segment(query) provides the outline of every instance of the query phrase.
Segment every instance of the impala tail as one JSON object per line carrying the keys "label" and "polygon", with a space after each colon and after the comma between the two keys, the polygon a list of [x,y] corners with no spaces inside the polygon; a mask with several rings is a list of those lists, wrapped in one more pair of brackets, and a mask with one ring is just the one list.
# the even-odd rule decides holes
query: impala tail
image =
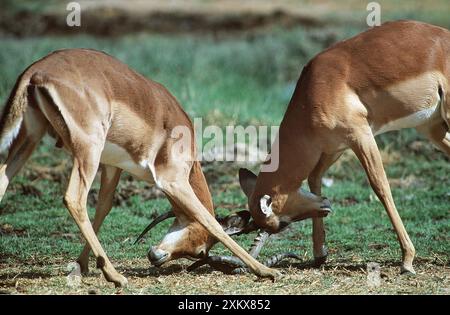
{"label": "impala tail", "polygon": [[19,132],[23,119],[24,114],[27,107],[27,90],[28,82],[19,77],[4,107],[2,115],[0,119],[0,153],[8,150],[13,141],[17,136]]}

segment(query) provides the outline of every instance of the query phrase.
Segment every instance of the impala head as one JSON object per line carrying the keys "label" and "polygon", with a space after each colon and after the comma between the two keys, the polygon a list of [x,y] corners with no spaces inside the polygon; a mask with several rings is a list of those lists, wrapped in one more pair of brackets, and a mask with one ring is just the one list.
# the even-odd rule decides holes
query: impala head
{"label": "impala head", "polygon": [[266,230],[272,233],[278,232],[292,222],[315,217],[323,217],[327,215],[331,212],[331,205],[328,199],[317,196],[300,188],[290,191],[280,193],[277,189],[271,189],[264,184],[257,182],[257,176],[247,169],[240,169],[239,174],[240,186],[248,198],[248,203],[251,214],[257,226]]}
{"label": "impala head", "polygon": [[[206,257],[209,251],[217,241],[199,223],[184,216],[178,215],[170,227],[168,231],[159,244],[155,246],[151,246],[148,252],[148,258],[151,263],[156,266],[160,266],[166,262],[179,258],[200,259]],[[248,232],[254,230],[254,224],[248,211],[241,211],[222,218],[216,218],[224,230],[229,235],[234,235]],[[168,218],[176,216],[171,212],[164,214],[153,221],[144,231],[138,239],[142,238],[146,232],[159,223]]]}

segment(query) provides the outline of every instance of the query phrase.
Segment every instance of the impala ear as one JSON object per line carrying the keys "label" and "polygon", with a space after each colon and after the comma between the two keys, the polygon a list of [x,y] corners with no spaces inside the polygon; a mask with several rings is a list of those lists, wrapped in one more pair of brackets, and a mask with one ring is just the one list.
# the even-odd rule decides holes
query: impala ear
{"label": "impala ear", "polygon": [[257,176],[249,170],[244,168],[240,168],[239,171],[239,180],[241,188],[247,197],[250,198],[253,193],[256,183]]}
{"label": "impala ear", "polygon": [[270,216],[272,213],[273,212],[271,202],[272,204],[271,197],[268,195],[264,195],[260,200],[260,207],[261,211],[265,214],[266,217],[270,217]]}
{"label": "impala ear", "polygon": [[229,235],[235,235],[250,232],[256,229],[254,226],[253,221],[251,221],[251,216],[248,210],[244,210],[232,214],[224,218],[219,218],[217,219],[220,224],[225,232]]}

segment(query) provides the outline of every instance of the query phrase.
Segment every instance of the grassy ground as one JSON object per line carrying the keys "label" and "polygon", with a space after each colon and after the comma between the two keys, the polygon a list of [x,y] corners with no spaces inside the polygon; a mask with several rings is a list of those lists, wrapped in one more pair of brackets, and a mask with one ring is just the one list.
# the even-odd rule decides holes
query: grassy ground
{"label": "grassy ground", "polygon": [[[388,218],[380,204],[369,188],[363,172],[351,154],[346,155],[326,174],[335,184],[324,189],[324,194],[332,200],[335,212],[326,221],[329,261],[323,268],[313,269],[308,265],[311,258],[311,223],[307,221],[294,224],[282,234],[275,236],[262,252],[262,259],[281,251],[292,250],[304,257],[301,262],[286,263],[280,266],[286,277],[275,283],[257,280],[253,275],[226,276],[205,267],[192,274],[186,271],[187,261],[180,260],[158,269],[149,266],[145,258],[148,247],[158,242],[167,229],[169,222],[159,225],[144,243],[133,246],[133,241],[153,215],[169,209],[168,202],[154,194],[148,187],[124,175],[117,193],[116,205],[104,224],[100,240],[112,261],[131,281],[128,289],[118,292],[137,294],[188,293],[300,294],[381,293],[450,293],[450,271],[448,267],[450,247],[449,201],[450,161],[412,131],[404,131],[382,136],[379,141],[397,205],[417,252],[415,265],[418,275],[410,278],[398,275],[401,252]],[[305,31],[301,29],[277,30],[261,35],[256,34],[218,40],[211,36],[164,36],[137,34],[111,39],[100,39],[84,36],[17,39],[2,39],[0,51],[0,100],[5,100],[17,76],[24,67],[52,50],[64,47],[87,47],[101,49],[117,57],[145,75],[166,85],[192,117],[203,117],[206,122],[224,126],[230,124],[279,124],[303,64],[329,43],[360,31],[349,27]],[[118,293],[95,269],[77,289],[66,285],[67,264],[77,258],[83,242],[76,227],[61,201],[71,163],[68,156],[52,147],[47,139],[35,153],[26,167],[14,180],[0,206],[0,291],[12,293],[87,293],[90,288],[99,293]],[[238,186],[236,166],[225,163],[203,165],[218,212],[223,214],[246,207],[246,201]],[[381,263],[382,286],[372,290],[367,287],[365,267],[368,262]],[[238,242],[248,248],[253,235],[239,237]],[[91,216],[98,186],[96,182],[90,204]],[[213,249],[213,253],[226,253],[219,244]]]}

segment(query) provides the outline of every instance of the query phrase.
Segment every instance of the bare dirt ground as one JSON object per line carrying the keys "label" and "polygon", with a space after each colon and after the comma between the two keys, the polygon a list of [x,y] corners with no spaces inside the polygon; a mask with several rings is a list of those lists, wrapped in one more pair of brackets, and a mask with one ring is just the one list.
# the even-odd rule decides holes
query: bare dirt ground
{"label": "bare dirt ground", "polygon": [[[0,235],[5,234],[8,240],[33,232],[36,238],[25,242],[41,243],[40,250],[46,253],[45,258],[33,251],[32,247],[23,249],[19,246],[8,246],[25,253],[22,258],[0,260],[0,293],[11,294],[266,294],[450,294],[450,272],[447,247],[437,248],[438,241],[448,245],[448,228],[438,229],[430,236],[417,227],[414,238],[428,242],[421,247],[432,247],[436,249],[420,256],[415,260],[416,276],[399,275],[398,256],[394,259],[384,251],[384,255],[366,254],[358,255],[358,251],[336,237],[334,249],[330,248],[330,260],[324,267],[317,269],[311,267],[307,262],[279,265],[284,277],[276,282],[258,279],[252,275],[224,275],[205,266],[195,272],[187,272],[188,261],[175,261],[160,269],[150,267],[146,258],[114,259],[113,264],[129,279],[129,287],[123,290],[116,290],[111,283],[107,283],[92,263],[90,275],[82,278],[80,286],[70,286],[67,279],[68,272],[67,263],[76,256],[67,254],[68,249],[81,247],[82,238],[74,232],[53,224],[66,222],[64,217],[56,217],[55,221],[46,221],[52,228],[50,235],[38,231],[36,226],[26,220],[33,222],[38,218],[49,219],[41,213],[42,217],[27,217],[23,224],[0,222]],[[354,0],[335,1],[329,0],[284,0],[280,1],[256,0],[241,1],[233,0],[153,1],[136,0],[118,1],[94,0],[80,1],[83,11],[81,28],[68,28],[65,22],[67,11],[61,3],[51,4],[39,11],[0,11],[0,33],[18,36],[63,35],[84,33],[104,36],[119,35],[143,31],[165,33],[225,33],[234,36],[243,32],[264,31],[274,27],[287,28],[296,26],[321,27],[337,21],[345,26],[351,23],[364,23],[367,2]],[[16,192],[31,205],[30,209],[37,207],[30,196],[47,198],[53,202],[56,197],[34,181],[39,178],[63,184],[67,181],[67,173],[71,165],[55,164],[47,167],[31,164],[23,171],[27,181],[18,182],[9,192],[12,197]],[[450,2],[446,0],[382,1],[383,12],[409,10],[432,10],[447,13]],[[124,179],[114,206],[130,207],[133,195],[142,195],[144,200],[158,197],[157,192],[146,187]],[[422,176],[392,179],[391,186],[406,188],[419,182],[426,182],[418,187],[418,192],[425,190],[428,182],[444,187],[445,169],[435,172],[440,164],[429,164],[433,173],[440,174],[427,182],[425,178],[430,175],[424,171]],[[235,169],[219,169],[213,165],[204,173],[218,196],[233,186],[221,178],[237,173]],[[379,287],[369,289],[367,281],[366,263],[375,260],[381,264],[381,283]],[[366,197],[356,196],[352,192],[340,201],[344,207],[353,207]],[[217,203],[223,209],[234,209],[246,205],[237,203],[234,197]],[[436,194],[422,201],[424,208],[444,199],[442,195]],[[389,165],[389,159],[398,164],[403,157],[401,153],[383,156],[383,160]],[[62,242],[55,251],[47,240],[60,238],[74,241]],[[336,222],[329,230],[350,222],[349,215]],[[91,194],[90,205],[95,205],[96,191]],[[441,215],[435,214],[435,225],[443,220]],[[423,147],[417,146],[413,151],[428,152]],[[112,237],[107,244],[111,249],[116,239]],[[126,244],[129,236],[116,238]],[[424,220],[416,219],[417,226],[424,226]],[[341,253],[344,246],[349,246],[353,250]],[[374,205],[366,204],[367,208],[374,212]],[[128,217],[124,215],[121,222],[127,222]],[[372,243],[373,247],[381,247],[379,243]],[[66,211],[60,204],[60,212]]]}
{"label": "bare dirt ground", "polygon": [[[64,2],[44,1],[39,10],[12,7],[13,9],[0,12],[0,28],[5,34],[19,36],[30,36],[54,34],[70,34],[87,33],[102,36],[118,35],[140,31],[167,33],[192,32],[229,32],[258,30],[264,28],[276,26],[286,27],[299,26],[322,26],[333,22],[328,17],[336,14],[336,4],[332,1],[273,1],[261,0],[239,1],[235,0],[225,1],[221,0],[207,1],[194,0],[188,1],[172,0],[168,1],[154,0],[147,1],[141,0],[129,0],[125,1],[107,0],[79,1],[82,12],[82,18],[81,27],[67,27],[66,22],[67,11]],[[353,8],[364,12],[365,7],[355,1],[340,2],[340,16],[345,18],[347,24],[357,22],[347,10]],[[18,21],[26,21],[26,23],[15,23]]]}
{"label": "bare dirt ground", "polygon": [[[67,10],[63,1],[43,0],[39,6],[35,4],[29,8],[15,4],[0,12],[0,34],[19,36],[32,36],[88,33],[99,36],[112,36],[137,32],[180,33],[192,32],[201,33],[246,32],[276,27],[290,28],[295,26],[310,27],[321,27],[333,25],[353,25],[364,26],[367,14],[367,1],[349,0],[338,1],[326,0],[280,0],[276,1],[262,0],[241,1],[237,0],[191,0],[187,1],[175,0],[164,1],[158,0],[80,0],[82,18],[81,27],[68,27],[66,23]],[[425,0],[397,1],[387,0],[382,2],[382,16],[387,19],[410,15],[415,12],[421,12],[426,15],[430,12],[448,12],[450,8],[448,1],[442,0]]]}
{"label": "bare dirt ground", "polygon": [[[115,289],[111,283],[107,283],[99,271],[92,266],[90,275],[82,278],[79,285],[71,286],[67,279],[68,269],[63,265],[30,266],[30,271],[24,274],[23,267],[17,269],[17,273],[14,277],[7,276],[0,271],[0,292],[4,294],[183,294],[272,294],[329,294],[450,294],[450,270],[444,266],[439,266],[432,262],[421,261],[416,267],[417,275],[413,276],[400,275],[398,266],[384,266],[381,270],[381,283],[379,287],[369,287],[364,263],[358,265],[353,262],[339,261],[332,261],[320,269],[311,268],[307,263],[291,264],[280,269],[283,273],[283,277],[274,283],[268,280],[261,280],[250,274],[242,275],[224,275],[217,271],[213,271],[208,267],[204,267],[195,272],[187,272],[186,268],[188,264],[184,262],[173,262],[161,269],[149,268],[147,260],[140,259],[133,261],[129,261],[125,264],[116,264],[117,269],[128,277],[129,283],[127,289]],[[14,266],[6,266],[0,265],[0,270],[8,269],[8,275],[14,274]]]}

